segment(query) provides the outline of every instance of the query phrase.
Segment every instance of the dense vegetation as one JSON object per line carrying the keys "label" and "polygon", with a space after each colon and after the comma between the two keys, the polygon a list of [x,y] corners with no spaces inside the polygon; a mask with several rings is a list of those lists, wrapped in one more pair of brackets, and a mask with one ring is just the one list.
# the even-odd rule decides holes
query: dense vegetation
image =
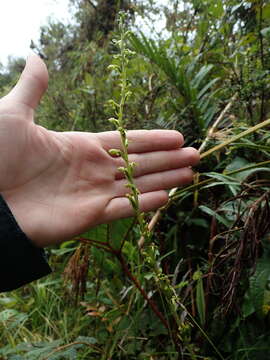
{"label": "dense vegetation", "polygon": [[[269,359],[270,269],[270,204],[270,136],[268,119],[270,111],[270,4],[267,0],[171,0],[165,5],[157,5],[154,1],[116,0],[69,0],[74,19],[72,26],[52,21],[41,30],[39,43],[31,46],[48,64],[50,76],[49,89],[41,104],[36,119],[43,126],[57,130],[102,131],[113,128],[108,119],[111,115],[110,99],[120,99],[117,72],[107,70],[118,50],[112,39],[118,37],[117,16],[120,10],[126,13],[126,27],[131,29],[128,46],[137,54],[130,59],[127,73],[132,93],[124,109],[128,128],[158,128],[177,129],[185,134],[186,144],[201,149],[202,159],[192,185],[172,191],[169,205],[158,213],[146,215],[153,231],[151,238],[143,239],[135,220],[128,219],[95,228],[78,238],[50,251],[50,262],[55,270],[53,275],[11,293],[1,294],[0,299],[0,359],[18,360],[23,359],[127,359],[158,360],[189,359]],[[23,59],[12,59],[6,72],[0,73],[0,91],[3,95],[15,82],[23,66]],[[159,31],[157,23],[148,31],[141,33],[135,24],[159,17],[166,17],[166,31]]]}

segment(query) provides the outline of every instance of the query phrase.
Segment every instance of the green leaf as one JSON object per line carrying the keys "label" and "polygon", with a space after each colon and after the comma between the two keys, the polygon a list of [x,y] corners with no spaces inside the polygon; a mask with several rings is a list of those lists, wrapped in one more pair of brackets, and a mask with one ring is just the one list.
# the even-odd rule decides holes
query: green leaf
{"label": "green leaf", "polygon": [[199,99],[214,85],[220,78],[216,78],[212,80],[205,85],[202,90],[201,89],[197,96],[198,100]]}
{"label": "green leaf", "polygon": [[267,22],[269,20],[270,16],[270,4],[266,2],[265,3],[264,7],[263,5],[262,8],[262,19],[266,21]]}
{"label": "green leaf", "polygon": [[201,83],[212,69],[213,67],[213,65],[204,65],[195,76],[193,80],[191,80],[191,85],[196,88],[198,88],[199,87]]}
{"label": "green leaf", "polygon": [[264,36],[266,36],[270,35],[270,27],[267,27],[261,30],[261,34]]}
{"label": "green leaf", "polygon": [[122,241],[133,222],[133,218],[126,218],[128,219],[123,219],[112,222],[109,226],[105,224],[103,224],[91,229],[86,233],[84,235],[86,238],[101,242],[107,242],[109,239],[111,244],[112,245],[116,248],[118,248],[122,242]]}
{"label": "green leaf", "polygon": [[202,205],[200,205],[199,208],[200,209],[207,214],[213,217],[214,217],[221,223],[227,227],[231,226],[230,225],[230,222],[223,216],[220,215],[215,211],[206,206]]}
{"label": "green leaf", "polygon": [[[228,164],[225,170],[227,172],[228,172],[243,168],[244,167],[249,165],[253,165],[253,163],[249,163],[246,159],[238,156],[236,156],[229,165]],[[237,173],[231,176],[231,178],[234,178],[240,180],[238,181],[243,181],[249,174],[249,172],[247,171],[242,171],[244,172]]]}
{"label": "green leaf", "polygon": [[210,8],[211,13],[217,18],[218,18],[222,16],[224,12],[222,0],[215,0],[213,4]]}
{"label": "green leaf", "polygon": [[17,310],[11,309],[6,309],[1,312],[0,313],[0,322],[1,322],[5,323],[5,327],[10,330],[15,328],[17,327],[26,320],[28,319],[28,315],[24,313],[18,312]]}
{"label": "green leaf", "polygon": [[268,287],[268,283],[270,279],[270,263],[269,258],[263,258],[258,261],[255,273],[250,279],[250,298],[253,304],[257,314],[261,318],[265,317],[270,310],[266,311],[266,307],[270,308],[270,302],[266,303],[267,296],[269,292]]}
{"label": "green leaf", "polygon": [[239,186],[241,185],[240,181],[230,176],[222,174],[211,172],[212,173],[207,173],[206,175],[215,179],[220,180],[217,182],[212,182],[208,185],[204,186],[205,189],[208,188],[214,187],[219,185],[220,186],[227,186],[234,196],[237,192],[239,190]]}
{"label": "green leaf", "polygon": [[196,304],[198,311],[199,316],[201,325],[204,325],[205,323],[205,315],[206,317],[205,308],[205,297],[203,285],[202,275],[203,275],[201,271],[199,270],[197,270],[193,275],[193,279],[197,281],[196,286]]}

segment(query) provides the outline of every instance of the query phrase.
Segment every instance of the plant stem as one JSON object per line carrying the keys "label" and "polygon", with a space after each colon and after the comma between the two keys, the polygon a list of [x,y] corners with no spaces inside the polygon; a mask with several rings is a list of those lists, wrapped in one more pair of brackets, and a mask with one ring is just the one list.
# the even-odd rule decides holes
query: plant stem
{"label": "plant stem", "polygon": [[201,145],[199,149],[199,152],[202,153],[202,152],[205,148],[207,144],[212,137],[218,126],[224,118],[226,114],[230,109],[232,105],[235,101],[237,98],[238,94],[236,93],[231,99],[230,101],[223,110],[217,119],[209,130],[205,139]]}
{"label": "plant stem", "polygon": [[[210,178],[212,179],[207,179],[195,184],[193,184],[180,190],[172,196],[170,200],[173,201],[180,197],[182,193],[183,193],[187,191],[194,190],[202,186],[210,183],[215,181],[215,179],[214,179]],[[242,168],[226,172],[222,175],[229,176],[240,173],[244,171],[250,170],[258,167],[259,168],[264,167],[262,166],[268,165],[270,164],[270,160],[269,160],[262,162],[247,166],[246,166]]]}
{"label": "plant stem", "polygon": [[141,286],[138,280],[130,271],[123,257],[121,252],[114,253],[122,266],[124,272],[134,284],[140,292],[143,297],[147,302],[153,311],[161,321],[165,327],[169,330],[170,330],[169,324],[163,315],[159,310],[157,307],[156,303],[150,298],[148,296],[144,289]]}
{"label": "plant stem", "polygon": [[222,143],[217,145],[212,148],[201,154],[200,158],[202,159],[217,151],[234,142],[244,137],[257,131],[262,128],[267,126],[270,125],[270,119],[268,119],[244,131],[237,135],[233,136]]}

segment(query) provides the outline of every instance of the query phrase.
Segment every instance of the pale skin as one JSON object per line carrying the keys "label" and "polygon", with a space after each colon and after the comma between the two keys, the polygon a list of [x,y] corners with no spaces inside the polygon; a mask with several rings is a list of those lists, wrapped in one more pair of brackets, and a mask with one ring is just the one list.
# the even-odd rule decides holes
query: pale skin
{"label": "pale skin", "polygon": [[[34,112],[47,88],[48,74],[45,64],[37,55],[31,55],[18,83],[9,94],[0,100],[0,192],[9,206],[21,228],[37,247],[43,247],[68,240],[94,226],[133,215],[133,211],[125,195],[127,193],[126,182],[118,168],[123,165],[122,159],[110,156],[108,150],[121,147],[119,134],[115,131],[98,133],[80,132],[56,132],[48,130],[34,123]],[[192,181],[193,173],[190,167],[196,165],[199,160],[199,153],[193,148],[183,147],[184,141],[183,137],[179,132],[166,130],[136,130],[128,132],[130,160],[136,162],[135,180],[140,192],[140,210],[146,212],[154,210],[166,204],[168,197],[166,189],[181,186]]]}

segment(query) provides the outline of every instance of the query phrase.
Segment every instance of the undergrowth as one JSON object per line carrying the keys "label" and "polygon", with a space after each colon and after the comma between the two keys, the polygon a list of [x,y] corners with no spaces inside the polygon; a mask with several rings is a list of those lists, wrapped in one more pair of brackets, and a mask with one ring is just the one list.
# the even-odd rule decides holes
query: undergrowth
{"label": "undergrowth", "polygon": [[[51,264],[58,272],[23,289],[0,296],[0,358],[13,360],[62,359],[115,359],[170,360],[181,359],[236,360],[269,358],[270,268],[269,224],[270,168],[269,101],[270,59],[267,49],[269,45],[269,21],[270,5],[265,1],[210,1],[204,2],[188,1],[185,10],[174,7],[166,12],[168,28],[171,32],[171,38],[154,40],[143,34],[128,31],[128,19],[120,22],[120,30],[115,41],[106,43],[105,36],[99,49],[100,38],[86,42],[66,54],[61,70],[64,77],[70,74],[65,64],[73,64],[72,82],[67,92],[69,103],[64,103],[60,110],[68,116],[65,130],[88,130],[91,125],[85,119],[100,116],[100,129],[95,122],[95,129],[102,130],[106,119],[113,114],[111,122],[120,133],[122,140],[122,149],[111,149],[111,156],[121,156],[126,164],[122,170],[127,178],[129,197],[136,216],[92,229],[80,237],[51,250]],[[133,180],[134,165],[128,162],[127,128],[141,127],[148,128],[158,127],[178,129],[184,133],[187,145],[197,146],[201,153],[201,164],[197,167],[193,184],[171,191],[169,203],[154,214],[139,214],[138,191]],[[58,80],[39,115],[40,122],[47,124],[52,107],[61,97]],[[50,53],[49,45],[43,45],[42,51]],[[65,282],[58,275],[64,268]],[[81,103],[76,112],[74,103]],[[69,94],[76,94],[75,101]],[[79,56],[84,48],[84,57]]]}

